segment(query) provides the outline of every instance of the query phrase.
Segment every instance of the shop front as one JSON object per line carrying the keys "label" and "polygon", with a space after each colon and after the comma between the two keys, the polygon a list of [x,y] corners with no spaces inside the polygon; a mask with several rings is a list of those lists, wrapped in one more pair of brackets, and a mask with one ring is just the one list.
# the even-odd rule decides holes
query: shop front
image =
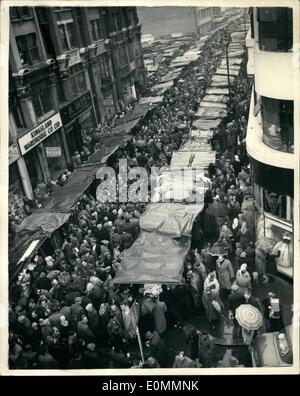
{"label": "shop front", "polygon": [[21,154],[24,159],[31,184],[33,189],[35,189],[40,179],[47,181],[49,175],[54,178],[63,172],[66,167],[66,157],[63,145],[62,136],[62,121],[59,113],[56,113],[39,125],[19,138],[18,142]]}
{"label": "shop front", "polygon": [[96,126],[96,122],[92,108],[92,102],[90,92],[86,92],[85,94],[76,99],[72,102],[60,110],[62,120],[65,130],[67,142],[69,149],[71,158],[75,156],[82,151],[84,143],[87,137],[91,136],[93,131]]}
{"label": "shop front", "polygon": [[9,213],[16,214],[23,206],[23,199],[25,195],[21,179],[17,162],[19,158],[19,151],[16,143],[9,146]]}
{"label": "shop front", "polygon": [[271,253],[277,255],[276,262],[278,274],[282,274],[292,279],[293,275],[294,256],[293,225],[294,220],[293,179],[293,171],[289,169],[278,168],[263,164],[252,159],[252,175],[253,189],[256,208],[256,235],[258,241],[266,237],[271,243]]}

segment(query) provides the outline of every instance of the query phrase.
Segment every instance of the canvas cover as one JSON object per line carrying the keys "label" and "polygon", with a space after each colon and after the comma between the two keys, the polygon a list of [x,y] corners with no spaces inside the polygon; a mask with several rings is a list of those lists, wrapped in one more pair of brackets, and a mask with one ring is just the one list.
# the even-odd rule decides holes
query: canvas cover
{"label": "canvas cover", "polygon": [[39,230],[46,234],[50,234],[67,222],[70,216],[70,213],[54,213],[44,212],[42,213],[34,213],[24,219],[22,223],[18,225],[16,231],[17,235],[23,232],[27,232],[32,233]]}
{"label": "canvas cover", "polygon": [[157,283],[164,284],[168,283],[177,284],[182,282],[183,267],[184,259],[190,247],[190,238],[173,239],[168,236],[152,232],[148,232],[142,231],[138,238],[130,248],[122,252],[120,265],[113,280],[114,284],[153,284]]}
{"label": "canvas cover", "polygon": [[164,235],[166,235],[172,238],[178,238],[182,236],[190,236],[194,221],[199,213],[202,211],[204,202],[204,195],[201,203],[193,204],[171,203],[151,203],[147,208],[145,213],[140,218],[140,226],[141,230],[145,231],[158,232]]}

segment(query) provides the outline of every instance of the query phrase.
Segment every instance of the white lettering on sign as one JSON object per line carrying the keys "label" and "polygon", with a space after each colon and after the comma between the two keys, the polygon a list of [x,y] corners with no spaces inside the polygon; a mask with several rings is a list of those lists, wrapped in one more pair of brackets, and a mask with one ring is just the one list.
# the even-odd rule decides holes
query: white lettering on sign
{"label": "white lettering on sign", "polygon": [[61,118],[59,113],[56,114],[25,135],[18,139],[18,141],[21,153],[24,155],[53,133],[62,127],[62,123]]}
{"label": "white lettering on sign", "polygon": [[48,158],[52,158],[61,157],[62,154],[61,147],[46,147],[46,155]]}
{"label": "white lettering on sign", "polygon": [[69,67],[73,66],[81,62],[80,52],[78,48],[67,53],[69,56]]}

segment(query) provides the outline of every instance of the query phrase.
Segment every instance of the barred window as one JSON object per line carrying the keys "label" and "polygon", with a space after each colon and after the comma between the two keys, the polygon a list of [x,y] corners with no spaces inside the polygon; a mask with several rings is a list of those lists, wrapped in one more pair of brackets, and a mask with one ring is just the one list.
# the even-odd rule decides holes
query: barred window
{"label": "barred window", "polygon": [[32,100],[33,104],[37,117],[41,117],[44,114],[50,111],[53,107],[50,84],[48,80],[45,79],[37,83],[31,84]]}
{"label": "barred window", "polygon": [[21,62],[24,66],[26,64],[30,65],[39,61],[40,61],[40,57],[37,45],[36,37],[36,33],[32,33],[25,36],[20,36],[16,37],[16,41],[21,61]]}

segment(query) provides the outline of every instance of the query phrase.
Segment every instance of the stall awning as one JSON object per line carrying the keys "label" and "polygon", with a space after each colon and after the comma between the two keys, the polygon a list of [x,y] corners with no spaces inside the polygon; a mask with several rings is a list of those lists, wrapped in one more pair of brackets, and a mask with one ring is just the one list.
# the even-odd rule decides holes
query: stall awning
{"label": "stall awning", "polygon": [[203,208],[203,202],[201,203],[193,204],[171,203],[151,203],[147,208],[145,213],[140,218],[140,228],[144,231],[158,232],[173,238],[178,238],[182,236],[190,236],[191,234],[194,221]]}
{"label": "stall awning", "polygon": [[83,167],[75,169],[67,184],[54,192],[49,198],[45,206],[37,211],[42,213],[49,212],[67,212],[71,211],[86,190],[91,184],[95,178],[96,173],[100,165],[88,165],[88,164]]}
{"label": "stall awning", "polygon": [[192,125],[192,129],[203,130],[211,130],[215,129],[219,126],[222,121],[222,119],[218,119],[214,120],[203,119],[199,118],[194,121]]}
{"label": "stall awning", "polygon": [[16,228],[17,236],[21,233],[25,232],[32,233],[39,230],[46,234],[50,234],[67,222],[70,216],[70,213],[61,213],[45,212],[40,213],[34,213],[24,219],[22,223]]}
{"label": "stall awning", "polygon": [[100,139],[99,144],[101,148],[95,151],[95,153],[90,156],[88,163],[91,164],[105,164],[111,155],[121,146],[125,145],[132,137],[128,134],[126,130],[125,130],[117,134],[111,134]]}
{"label": "stall awning", "polygon": [[163,96],[152,96],[150,97],[145,97],[141,98],[139,103],[143,104],[146,103],[159,103],[163,101]]}
{"label": "stall awning", "polygon": [[196,167],[200,167],[204,168],[208,166],[210,163],[214,163],[215,161],[215,153],[210,150],[211,151],[205,151],[203,150],[199,152],[195,152],[191,153],[186,151],[177,151],[173,153],[171,161],[171,168],[176,169],[174,168]]}
{"label": "stall awning", "polygon": [[190,247],[190,238],[183,238],[176,240],[164,235],[153,232],[148,232],[142,231],[138,238],[130,248],[122,252],[120,265],[113,280],[114,284],[141,284],[158,283],[162,284],[167,283],[180,284],[182,281],[184,259]]}

